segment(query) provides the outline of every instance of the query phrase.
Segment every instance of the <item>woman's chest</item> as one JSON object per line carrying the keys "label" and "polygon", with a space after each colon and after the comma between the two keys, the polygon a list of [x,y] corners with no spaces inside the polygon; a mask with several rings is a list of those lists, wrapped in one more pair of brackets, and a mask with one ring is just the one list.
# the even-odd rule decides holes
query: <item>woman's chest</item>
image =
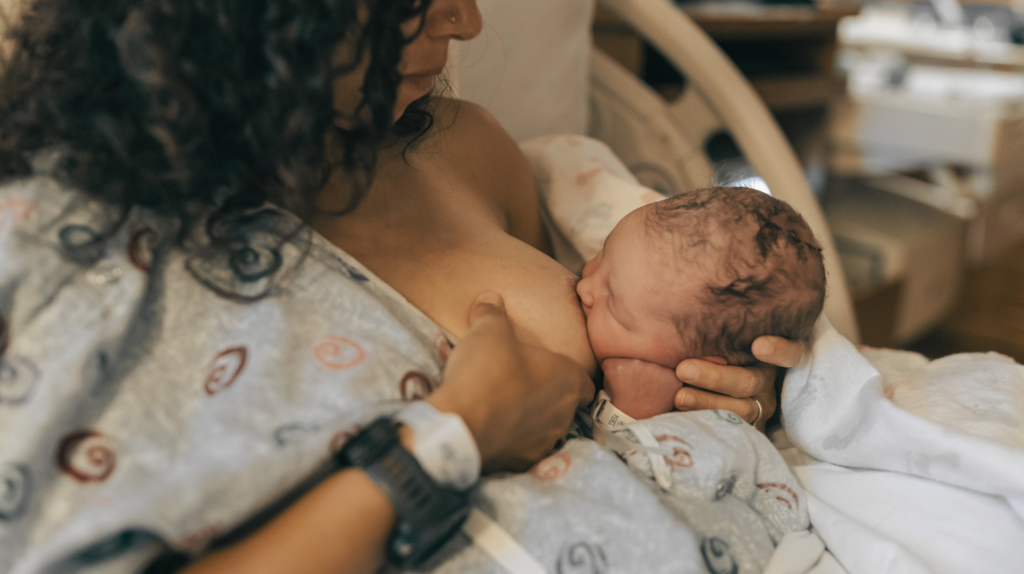
{"label": "woman's chest", "polygon": [[355,257],[439,325],[460,339],[469,328],[468,311],[474,299],[483,291],[495,291],[503,296],[509,316],[521,338],[568,355],[592,371],[594,365],[583,316],[575,292],[577,277],[546,255],[509,234],[502,210],[498,205],[475,193],[449,185],[426,190],[421,186],[418,194],[390,193],[388,205],[372,201],[350,216],[340,218],[327,238]]}

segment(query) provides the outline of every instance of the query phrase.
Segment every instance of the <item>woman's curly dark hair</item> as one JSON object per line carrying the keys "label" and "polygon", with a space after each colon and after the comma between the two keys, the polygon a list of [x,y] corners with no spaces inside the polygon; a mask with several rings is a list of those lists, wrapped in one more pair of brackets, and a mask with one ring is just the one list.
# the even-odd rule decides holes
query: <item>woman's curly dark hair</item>
{"label": "woman's curly dark hair", "polygon": [[[431,127],[426,97],[414,103],[396,125],[392,119],[402,47],[411,39],[402,35],[402,24],[425,13],[431,0],[32,0],[21,21],[8,32],[15,45],[11,57],[0,65],[0,178],[28,175],[33,154],[53,148],[62,151],[55,175],[68,184],[127,211],[136,205],[181,218],[183,238],[201,214],[214,210],[205,227],[216,245],[218,224],[270,201],[309,221],[316,211],[316,198],[333,167],[341,168],[355,180],[348,209],[355,207],[370,184],[378,147],[395,134],[413,142]],[[331,127],[338,115],[333,106],[332,80],[368,64],[360,105],[343,130]],[[334,138],[343,154],[332,167],[324,161],[328,138]],[[335,47],[344,42],[348,61],[331,63]]]}

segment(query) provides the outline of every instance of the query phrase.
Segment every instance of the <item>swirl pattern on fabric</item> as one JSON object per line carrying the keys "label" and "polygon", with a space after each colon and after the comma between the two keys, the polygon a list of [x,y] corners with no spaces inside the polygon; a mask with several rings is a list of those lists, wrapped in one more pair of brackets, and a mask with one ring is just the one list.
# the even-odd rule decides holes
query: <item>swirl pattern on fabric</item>
{"label": "swirl pattern on fabric", "polygon": [[702,556],[709,571],[713,574],[737,574],[739,570],[739,565],[732,555],[730,545],[722,539],[715,537],[703,539],[700,549]]}
{"label": "swirl pattern on fabric", "polygon": [[608,562],[602,547],[598,545],[590,544],[586,542],[577,542],[564,548],[560,554],[556,570],[558,574],[605,574],[608,570]]}
{"label": "swirl pattern on fabric", "polygon": [[400,391],[402,400],[407,401],[422,400],[431,394],[433,390],[433,385],[428,376],[421,372],[417,371],[409,371],[402,377],[400,385]]}
{"label": "swirl pattern on fabric", "polygon": [[556,453],[539,462],[529,471],[533,477],[542,482],[550,482],[555,481],[565,476],[568,472],[573,461],[569,455],[562,453]]}
{"label": "swirl pattern on fabric", "polygon": [[16,464],[0,465],[0,521],[11,521],[21,516],[31,496],[32,484],[31,472],[27,466]]}
{"label": "swirl pattern on fabric", "polygon": [[6,357],[0,355],[0,404],[16,405],[25,403],[30,397],[40,377],[40,371],[33,361],[25,357],[13,354]]}
{"label": "swirl pattern on fabric", "polygon": [[116,455],[110,438],[97,431],[87,430],[80,430],[69,433],[62,438],[58,445],[57,452],[57,463],[60,470],[80,483],[99,482],[105,482],[116,469]]}
{"label": "swirl pattern on fabric", "polygon": [[207,376],[204,381],[203,387],[206,393],[211,396],[230,387],[237,379],[245,367],[248,356],[248,351],[246,347],[240,346],[227,349],[219,353],[211,363]]}
{"label": "swirl pattern on fabric", "polygon": [[326,335],[316,344],[313,351],[314,356],[321,365],[331,371],[341,371],[350,369],[359,365],[366,359],[366,352],[358,343],[346,337],[335,335]]}

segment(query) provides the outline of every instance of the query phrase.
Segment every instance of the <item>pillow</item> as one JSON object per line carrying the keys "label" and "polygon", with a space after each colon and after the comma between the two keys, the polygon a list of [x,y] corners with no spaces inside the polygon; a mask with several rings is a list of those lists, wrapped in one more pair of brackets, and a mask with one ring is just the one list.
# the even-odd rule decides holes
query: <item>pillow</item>
{"label": "pillow", "polygon": [[585,134],[587,130],[588,108],[588,70],[591,45],[591,29],[595,0],[477,0],[485,23],[481,35],[470,42],[455,42],[449,62],[449,78],[458,97],[478,104],[489,110],[516,140],[520,141],[541,135],[559,133]]}

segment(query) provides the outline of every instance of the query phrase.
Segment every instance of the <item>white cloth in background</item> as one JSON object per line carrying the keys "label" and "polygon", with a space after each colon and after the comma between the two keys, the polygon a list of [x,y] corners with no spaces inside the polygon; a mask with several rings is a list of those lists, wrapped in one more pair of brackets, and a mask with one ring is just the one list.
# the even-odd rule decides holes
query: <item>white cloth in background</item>
{"label": "white cloth in background", "polygon": [[[853,574],[906,573],[1019,572],[1024,560],[1024,522],[1006,499],[1024,499],[1024,450],[958,431],[903,410],[887,399],[881,373],[824,319],[816,327],[815,340],[799,366],[789,371],[781,397],[785,434],[776,443],[810,497],[811,521],[841,563]],[[956,367],[960,385],[978,384],[986,388],[979,401],[996,404],[991,395],[1002,392],[1007,401],[1020,394],[1019,386],[991,384],[1017,375],[1021,366],[984,355],[951,357],[925,365],[896,353],[868,352],[894,380],[888,384],[924,388],[935,382],[937,390],[949,373],[942,365]],[[975,409],[977,421],[995,417],[1006,418],[1011,409],[1005,405],[985,411]],[[1021,423],[1007,420],[1007,428]],[[942,390],[929,399],[933,403]]]}
{"label": "white cloth in background", "polygon": [[968,435],[989,440],[1016,449],[1024,449],[1024,367],[1009,357],[996,353],[960,353],[931,361],[923,355],[909,351],[860,347],[859,351],[881,374],[884,386],[883,393],[896,405],[923,418]]}
{"label": "white cloth in background", "polygon": [[448,74],[456,97],[476,103],[489,110],[517,142],[548,133],[586,133],[589,116],[591,29],[596,0],[477,0],[485,23],[481,35],[468,42],[453,42],[448,67]]}
{"label": "white cloth in background", "polygon": [[647,204],[664,199],[664,195],[641,185],[628,169],[604,143],[584,136],[568,135],[550,135],[536,138],[522,143],[520,147],[530,162],[542,201],[542,209],[552,231],[552,239],[556,258],[572,271],[579,274],[585,262],[594,257],[603,247],[604,241],[620,220],[632,211]]}

